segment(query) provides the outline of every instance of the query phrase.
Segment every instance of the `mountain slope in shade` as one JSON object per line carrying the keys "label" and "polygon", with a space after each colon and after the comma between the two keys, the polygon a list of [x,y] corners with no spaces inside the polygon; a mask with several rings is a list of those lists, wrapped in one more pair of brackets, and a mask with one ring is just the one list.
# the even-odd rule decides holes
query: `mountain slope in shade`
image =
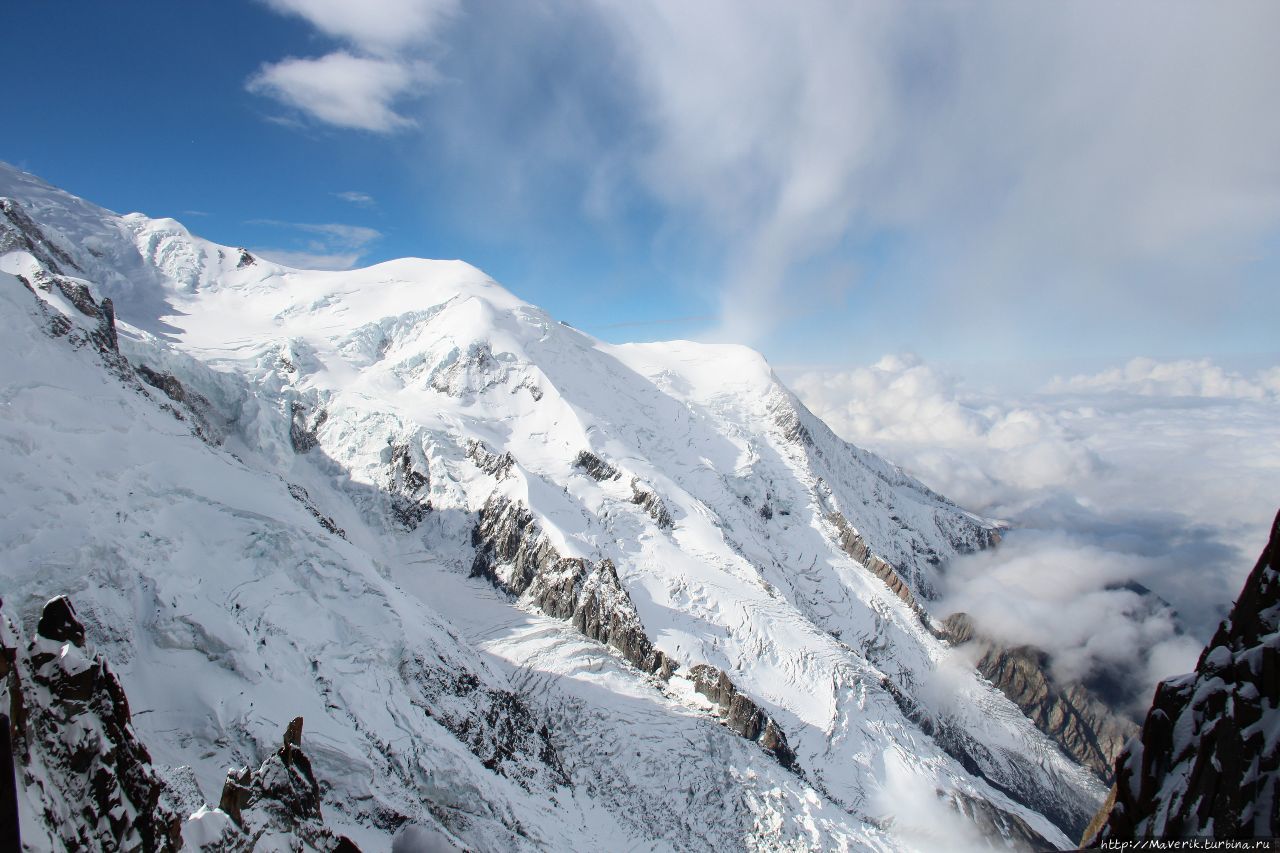
{"label": "mountain slope in shade", "polygon": [[1140,734],[1117,759],[1117,781],[1107,806],[1086,834],[1086,844],[1147,838],[1274,838],[1280,835],[1280,514],[1273,524],[1270,539],[1231,611],[1202,654],[1193,673],[1161,682]]}
{"label": "mountain slope in shade", "polygon": [[677,343],[609,346],[561,324],[463,263],[404,260],[348,272],[300,272],[192,236],[176,222],[106,212],[9,168],[0,168],[0,317],[0,436],[12,450],[3,457],[5,611],[23,623],[53,594],[71,594],[95,645],[112,661],[160,773],[194,779],[210,804],[229,766],[258,766],[290,719],[303,715],[327,825],[374,850],[414,825],[474,850],[640,846],[681,849],[918,849],[946,838],[1027,848],[1080,835],[1103,789],[949,647],[928,612],[940,562],[994,542],[997,531],[876,457],[840,441],[780,384],[760,355],[739,347]]}

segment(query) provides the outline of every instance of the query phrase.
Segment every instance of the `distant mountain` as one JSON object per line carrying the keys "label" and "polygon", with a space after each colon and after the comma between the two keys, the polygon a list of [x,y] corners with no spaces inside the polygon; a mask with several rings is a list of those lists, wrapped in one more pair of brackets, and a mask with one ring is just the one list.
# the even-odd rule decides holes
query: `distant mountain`
{"label": "distant mountain", "polygon": [[[260,826],[222,796],[229,767],[249,792],[297,770],[280,735],[296,716],[306,719],[305,757],[319,800],[293,831],[295,843],[321,850],[343,836],[367,850],[387,849],[397,834],[471,850],[1048,848],[1070,846],[1102,802],[1105,788],[958,654],[930,610],[943,561],[997,542],[997,527],[937,495],[886,461],[841,441],[779,382],[761,355],[740,347],[684,342],[610,346],[558,322],[462,262],[402,260],[348,272],[296,271],[190,235],[179,223],[105,211],[9,167],[0,167],[0,475],[3,596],[15,661],[51,598],[68,595],[90,645],[129,699],[125,734],[139,742],[187,845],[238,845]],[[17,755],[17,803],[30,849],[55,848],[68,832],[146,838],[139,811],[59,813],[67,768]],[[39,700],[68,720],[84,710],[45,694]],[[47,653],[91,658],[73,642],[52,640]],[[28,689],[7,678],[9,700]],[[27,754],[55,754],[52,741]]]}
{"label": "distant mountain", "polygon": [[1194,672],[1161,682],[1140,734],[1117,759],[1117,780],[1105,807],[1085,834],[1085,845],[1153,838],[1194,838],[1243,839],[1280,837],[1280,515],[1276,517],[1268,542],[1231,611],[1201,655]]}

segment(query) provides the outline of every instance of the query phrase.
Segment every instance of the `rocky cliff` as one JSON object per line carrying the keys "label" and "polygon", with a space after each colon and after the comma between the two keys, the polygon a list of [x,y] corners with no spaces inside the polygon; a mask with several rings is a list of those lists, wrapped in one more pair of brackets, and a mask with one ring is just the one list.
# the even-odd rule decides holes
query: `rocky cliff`
{"label": "rocky cliff", "polygon": [[1063,682],[1052,675],[1047,654],[1032,646],[1006,646],[980,633],[967,614],[957,613],[948,617],[942,624],[946,634],[956,646],[963,646],[975,657],[977,670],[1007,696],[1047,735],[1068,754],[1095,773],[1106,784],[1111,785],[1115,760],[1125,744],[1138,730],[1135,724],[1112,709],[1086,686],[1078,681]]}
{"label": "rocky cliff", "polygon": [[1194,672],[1160,683],[1139,737],[1131,741],[1116,761],[1116,780],[1108,805],[1086,834],[1085,846],[1136,839],[1213,837],[1219,839],[1268,838],[1280,837],[1280,515],[1276,517],[1269,541],[1230,612],[1200,656]]}

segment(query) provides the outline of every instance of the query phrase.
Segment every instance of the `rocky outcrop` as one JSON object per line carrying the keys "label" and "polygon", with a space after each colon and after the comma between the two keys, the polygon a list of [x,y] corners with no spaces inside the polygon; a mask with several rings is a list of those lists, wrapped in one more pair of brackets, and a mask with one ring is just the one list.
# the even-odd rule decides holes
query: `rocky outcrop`
{"label": "rocky outcrop", "polygon": [[167,851],[180,847],[181,816],[169,810],[162,800],[163,782],[153,769],[149,753],[133,731],[128,701],[119,682],[103,657],[96,655],[85,639],[85,630],[68,598],[58,597],[45,604],[34,638],[23,644],[19,629],[5,617],[0,617],[0,670],[10,710],[10,731],[19,789],[43,825],[29,828],[27,843],[38,848],[45,843],[71,849]]}
{"label": "rocky outcrop", "polygon": [[162,392],[177,408],[171,409],[178,418],[185,419],[183,412],[190,418],[193,431],[199,438],[215,445],[220,445],[225,438],[228,425],[225,418],[219,416],[211,402],[197,391],[186,386],[174,375],[156,370],[144,364],[138,364],[135,368],[135,373],[145,384]]}
{"label": "rocky outcrop", "polygon": [[[619,580],[613,563],[607,559],[596,563],[579,558],[562,558],[538,527],[531,513],[518,503],[496,495],[487,500],[471,539],[477,550],[471,576],[485,577],[511,594],[527,598],[548,616],[568,620],[583,634],[615,649],[632,665],[667,682],[681,664],[655,648],[645,632],[633,603]],[[738,690],[723,671],[702,663],[689,670],[696,690],[718,706],[724,723],[734,732],[757,743],[787,768],[795,767],[795,757],[780,726],[752,700]]]}
{"label": "rocky outcrop", "polygon": [[1112,784],[1114,760],[1126,743],[1138,731],[1135,724],[1111,710],[1109,706],[1079,681],[1061,682],[1052,675],[1048,654],[1031,646],[1006,646],[980,634],[967,614],[957,612],[943,622],[944,633],[954,645],[970,647],[975,654],[977,670],[1022,710],[1025,715],[1069,756],[1092,771],[1105,784]]}
{"label": "rocky outcrop", "polygon": [[668,530],[672,528],[674,523],[669,511],[657,493],[643,484],[638,478],[633,478],[631,483],[632,493],[632,502],[644,508],[660,529]]}
{"label": "rocky outcrop", "polygon": [[48,294],[58,293],[75,311],[96,322],[91,325],[78,324],[60,311],[50,307],[46,299],[36,296],[38,309],[45,318],[45,331],[51,337],[60,338],[65,336],[72,347],[78,349],[89,345],[100,355],[105,366],[124,379],[129,375],[128,363],[119,351],[113,303],[108,297],[97,302],[83,283],[38,269],[30,278],[20,275],[16,277],[34,296],[38,290]]}
{"label": "rocky outcrop", "polygon": [[1280,836],[1280,636],[1280,515],[1276,516],[1267,545],[1230,612],[1200,656],[1194,672],[1161,682],[1140,733],[1117,758],[1114,803],[1086,845],[1150,838],[1272,838]]}
{"label": "rocky outcrop", "polygon": [[864,539],[840,512],[832,511],[827,516],[827,520],[835,529],[837,542],[840,548],[849,556],[860,563],[882,581],[928,625],[929,621],[927,614],[917,602],[911,590],[889,563],[873,553]]}
{"label": "rocky outcrop", "polygon": [[630,663],[644,672],[668,677],[677,665],[654,647],[646,635],[632,601],[621,585],[612,562],[605,560],[595,563],[579,558],[562,558],[538,527],[531,513],[520,504],[496,495],[486,502],[472,537],[477,550],[471,575],[484,577],[516,596],[526,596],[551,617],[569,620],[581,633],[616,649]]}
{"label": "rocky outcrop", "polygon": [[515,462],[511,454],[505,451],[500,454],[495,453],[481,442],[472,438],[466,445],[466,455],[480,470],[499,479],[506,478]]}
{"label": "rocky outcrop", "polygon": [[48,270],[54,273],[65,273],[71,270],[80,271],[78,266],[68,254],[48,239],[41,229],[26,213],[18,202],[9,198],[0,198],[0,255],[15,251],[26,251]]}
{"label": "rocky outcrop", "polygon": [[575,467],[583,471],[597,481],[616,479],[621,475],[617,469],[590,451],[584,450],[579,452],[573,463]]}
{"label": "rocky outcrop", "polygon": [[31,640],[24,643],[18,626],[0,613],[0,696],[8,711],[0,737],[0,848],[18,850],[18,799],[23,798],[37,823],[23,826],[26,849],[113,850],[149,853],[189,848],[217,851],[244,851],[260,848],[352,853],[358,849],[350,841],[331,832],[323,823],[320,785],[301,746],[302,718],[290,722],[281,747],[254,772],[238,767],[229,772],[218,808],[203,807],[189,817],[174,810],[180,800],[151,763],[150,754],[133,729],[128,698],[106,660],[88,645],[85,628],[69,599],[62,595],[46,602]]}
{"label": "rocky outcrop", "polygon": [[358,847],[346,837],[337,835],[324,825],[321,803],[321,790],[308,757],[301,747],[303,719],[299,717],[291,721],[285,731],[281,747],[269,756],[256,770],[233,768],[227,773],[217,810],[201,809],[188,822],[183,834],[197,846],[208,851],[239,851],[264,847],[273,849],[273,843],[284,842],[288,849],[323,851],[327,853],[358,853]]}
{"label": "rocky outcrop", "polygon": [[324,409],[311,409],[299,402],[293,402],[290,407],[291,420],[290,425],[290,441],[295,453],[304,454],[308,452],[319,444],[318,432],[328,418],[328,412]]}
{"label": "rocky outcrop", "polygon": [[429,495],[430,485],[429,470],[419,451],[407,443],[394,443],[389,446],[390,454],[389,471],[385,490],[391,501],[390,509],[393,519],[402,530],[411,531],[417,528],[432,510]]}
{"label": "rocky outcrop", "polygon": [[297,501],[302,504],[323,529],[345,540],[347,539],[346,531],[337,525],[333,518],[325,515],[321,511],[312,501],[306,489],[296,484],[287,484],[289,494]]}
{"label": "rocky outcrop", "polygon": [[937,791],[938,797],[974,825],[985,839],[1002,841],[1006,849],[1033,853],[1055,849],[1055,845],[1036,831],[1020,817],[997,807],[987,800],[970,796],[958,791]]}
{"label": "rocky outcrop", "polygon": [[755,702],[739,691],[727,675],[719,669],[706,664],[701,664],[690,668],[689,675],[696,691],[717,705],[728,728],[746,739],[758,742],[763,749],[771,754],[785,767],[791,769],[797,769],[796,756],[789,746],[784,732]]}

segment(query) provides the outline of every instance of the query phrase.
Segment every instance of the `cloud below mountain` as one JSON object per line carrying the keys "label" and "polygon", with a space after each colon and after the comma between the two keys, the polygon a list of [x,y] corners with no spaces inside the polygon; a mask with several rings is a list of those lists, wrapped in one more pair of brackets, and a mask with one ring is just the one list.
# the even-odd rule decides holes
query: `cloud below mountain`
{"label": "cloud below mountain", "polygon": [[[962,382],[913,357],[886,357],[868,368],[798,374],[790,382],[805,403],[846,439],[888,456],[934,488],[973,509],[1008,519],[1014,526],[1001,548],[952,563],[943,609],[971,611],[985,628],[1007,642],[1036,644],[1051,652],[1061,674],[1076,677],[1120,668],[1149,688],[1157,680],[1188,668],[1243,582],[1280,500],[1280,396],[1274,389],[1275,368],[1244,377],[1207,361],[1165,363],[1143,358],[1093,375],[1053,381],[1044,392],[1009,401],[974,392]],[[1152,589],[1159,598],[1137,594],[1134,583]]]}

